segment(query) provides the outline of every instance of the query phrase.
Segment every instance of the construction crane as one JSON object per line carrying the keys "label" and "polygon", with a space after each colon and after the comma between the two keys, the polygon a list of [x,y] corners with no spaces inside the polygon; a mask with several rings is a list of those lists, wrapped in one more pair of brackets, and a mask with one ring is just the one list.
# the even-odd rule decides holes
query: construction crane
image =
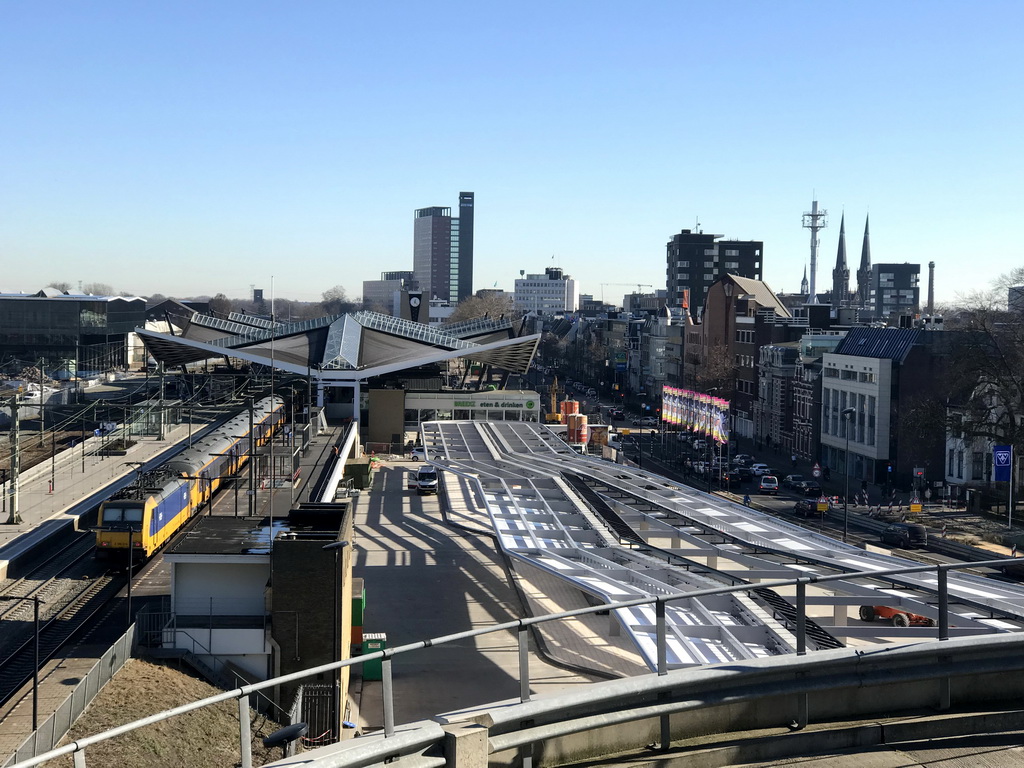
{"label": "construction crane", "polygon": [[607,286],[636,286],[637,289],[636,293],[642,293],[642,288],[646,287],[653,288],[654,286],[649,284],[619,283],[602,283],[601,286],[602,291],[601,296],[602,303],[604,303],[604,288]]}

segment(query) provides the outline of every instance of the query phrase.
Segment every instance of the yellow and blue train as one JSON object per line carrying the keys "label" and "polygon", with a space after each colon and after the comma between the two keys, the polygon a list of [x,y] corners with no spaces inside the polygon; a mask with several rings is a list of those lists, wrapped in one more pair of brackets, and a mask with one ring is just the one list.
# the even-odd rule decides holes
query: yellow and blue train
{"label": "yellow and blue train", "polygon": [[[139,561],[149,558],[188,521],[217,490],[225,479],[236,475],[249,459],[250,413],[246,410],[200,440],[194,440],[192,446],[170,460],[155,472],[146,473],[137,484],[126,488],[100,506],[96,536],[96,557],[123,558],[131,540],[132,558]],[[269,442],[285,417],[282,398],[272,397],[254,403],[252,416],[253,450]]]}

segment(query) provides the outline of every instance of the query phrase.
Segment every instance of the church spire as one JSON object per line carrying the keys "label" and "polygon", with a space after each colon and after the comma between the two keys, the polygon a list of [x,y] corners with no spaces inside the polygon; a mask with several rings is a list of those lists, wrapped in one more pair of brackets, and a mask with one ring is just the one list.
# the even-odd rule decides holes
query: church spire
{"label": "church spire", "polygon": [[865,223],[865,227],[860,261],[860,265],[857,271],[857,301],[859,306],[867,307],[870,296],[871,262],[869,231],[869,218],[866,214]]}
{"label": "church spire", "polygon": [[800,291],[802,295],[808,295],[809,291],[809,285],[807,275],[807,266],[805,265],[804,269],[803,278],[800,285]]}
{"label": "church spire", "polygon": [[850,271],[847,265],[846,259],[845,236],[845,215],[842,216],[839,237],[839,243],[835,269],[833,271],[833,282],[831,304],[834,309],[838,308],[849,300],[849,281]]}

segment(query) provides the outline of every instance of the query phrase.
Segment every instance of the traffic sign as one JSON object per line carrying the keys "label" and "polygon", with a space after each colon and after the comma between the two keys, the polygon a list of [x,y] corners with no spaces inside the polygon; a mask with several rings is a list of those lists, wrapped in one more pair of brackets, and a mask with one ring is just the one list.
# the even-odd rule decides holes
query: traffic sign
{"label": "traffic sign", "polygon": [[817,478],[821,477],[822,473],[820,465],[817,462],[813,465],[812,472],[813,477]]}

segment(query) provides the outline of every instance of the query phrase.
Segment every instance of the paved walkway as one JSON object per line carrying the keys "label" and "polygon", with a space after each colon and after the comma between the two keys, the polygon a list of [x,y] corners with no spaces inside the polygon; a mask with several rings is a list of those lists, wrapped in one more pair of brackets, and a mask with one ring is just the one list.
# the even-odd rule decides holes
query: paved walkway
{"label": "paved walkway", "polygon": [[[466,505],[457,498],[459,528],[444,522],[437,496],[421,496],[405,489],[406,474],[416,465],[398,460],[385,465],[376,474],[372,493],[361,494],[355,509],[356,540],[353,576],[364,578],[366,593],[364,632],[385,632],[390,647],[509,621],[523,615],[523,603],[513,584],[518,585],[532,607],[543,613],[558,606],[579,607],[579,597],[545,594],[536,573],[510,572],[492,537],[466,512]],[[406,723],[506,699],[516,699],[519,694],[518,650],[515,633],[501,632],[397,656],[393,662],[396,723]],[[608,651],[608,617],[600,617],[593,629],[574,621],[555,626],[542,637],[544,655],[531,654],[530,666],[531,692],[542,694],[582,685],[610,675],[632,674],[638,665],[628,663],[629,651],[619,669],[617,655]],[[355,689],[359,704],[358,725],[366,732],[384,727],[380,681],[364,681]],[[577,672],[550,663],[543,655],[560,664],[571,664]]]}

